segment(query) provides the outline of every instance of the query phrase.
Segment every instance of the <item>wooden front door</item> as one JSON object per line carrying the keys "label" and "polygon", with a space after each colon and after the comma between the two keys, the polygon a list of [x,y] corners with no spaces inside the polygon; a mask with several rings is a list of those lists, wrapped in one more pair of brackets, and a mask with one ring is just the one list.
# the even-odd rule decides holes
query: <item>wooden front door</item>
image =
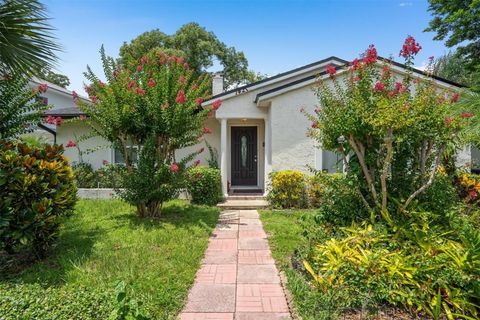
{"label": "wooden front door", "polygon": [[251,127],[231,127],[231,177],[233,186],[257,186],[257,127]]}

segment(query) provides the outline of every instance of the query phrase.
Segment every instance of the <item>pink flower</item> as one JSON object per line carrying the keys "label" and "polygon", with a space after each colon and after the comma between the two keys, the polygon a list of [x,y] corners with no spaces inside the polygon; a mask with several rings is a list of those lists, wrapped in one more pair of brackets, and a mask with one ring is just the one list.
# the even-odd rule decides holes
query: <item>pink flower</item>
{"label": "pink flower", "polygon": [[186,63],[184,63],[183,66],[185,70],[188,70],[189,69],[189,65]]}
{"label": "pink flower", "polygon": [[215,100],[212,104],[212,109],[214,110],[218,110],[220,107],[222,103],[223,102],[219,99]]}
{"label": "pink flower", "polygon": [[183,85],[184,83],[185,85],[185,78],[182,74],[179,79],[179,83]]}
{"label": "pink flower", "polygon": [[355,70],[359,69],[360,65],[360,61],[356,58],[352,61],[352,69]]}
{"label": "pink flower", "polygon": [[76,147],[76,145],[72,140],[68,140],[67,144],[64,146],[68,148],[72,147]]}
{"label": "pink flower", "polygon": [[160,61],[161,64],[165,64],[167,61],[166,57],[164,56],[162,56],[159,61]]}
{"label": "pink flower", "polygon": [[391,97],[395,96],[397,92],[395,91],[391,91],[386,94],[390,97]]}
{"label": "pink flower", "polygon": [[170,167],[171,172],[175,172],[174,173],[178,172],[179,168],[179,167],[176,163],[172,163]]}
{"label": "pink flower", "polygon": [[192,90],[194,91],[198,89],[198,85],[197,84],[193,84],[192,86]]}
{"label": "pink flower", "polygon": [[142,69],[142,66],[140,65],[139,64],[136,68],[136,69],[139,73]]}
{"label": "pink flower", "polygon": [[318,128],[318,123],[316,122],[314,122],[311,124],[311,128],[315,128],[314,129]]}
{"label": "pink flower", "polygon": [[201,153],[205,150],[204,149],[203,147],[199,149],[199,153]]}
{"label": "pink flower", "polygon": [[445,119],[445,123],[448,127],[452,122],[452,118],[450,117],[446,117]]}
{"label": "pink flower", "polygon": [[213,131],[209,128],[207,127],[205,127],[202,129],[203,133],[207,134],[211,134],[212,132]]}
{"label": "pink flower", "polygon": [[186,101],[185,95],[183,91],[184,90],[182,90],[178,91],[178,93],[175,102],[176,100],[176,103],[180,104],[184,104]]}
{"label": "pink flower", "polygon": [[95,103],[97,102],[97,97],[96,96],[92,96],[91,99],[92,102]]}
{"label": "pink flower", "polygon": [[417,54],[421,50],[421,46],[419,44],[412,36],[408,36],[405,41],[400,51],[399,56],[406,58],[412,57]]}
{"label": "pink flower", "polygon": [[45,84],[42,84],[38,86],[38,90],[44,93],[48,90],[48,86],[45,82]]}
{"label": "pink flower", "polygon": [[102,163],[103,165],[107,165],[110,163],[106,160],[103,160]]}
{"label": "pink flower", "polygon": [[305,111],[304,107],[301,107],[299,111],[300,113],[304,113]]}
{"label": "pink flower", "polygon": [[460,116],[462,118],[470,118],[474,116],[474,114],[470,112],[462,112]]}
{"label": "pink flower", "polygon": [[178,65],[182,65],[184,62],[184,58],[182,57],[178,57],[177,56],[176,61]]}
{"label": "pink flower", "polygon": [[203,99],[204,98],[200,97],[199,98],[198,97],[196,101],[198,105],[201,105],[203,103]]}
{"label": "pink flower", "polygon": [[55,118],[52,116],[49,116],[43,120],[49,124],[52,124],[52,126],[55,122]]}
{"label": "pink flower", "polygon": [[60,126],[63,120],[61,117],[56,117],[55,120],[55,124],[58,126]]}
{"label": "pink flower", "polygon": [[129,89],[135,88],[136,86],[135,82],[134,81],[130,81],[127,87]]}
{"label": "pink flower", "polygon": [[454,94],[451,100],[453,102],[451,103],[455,103],[458,102],[460,95],[460,93],[458,92]]}
{"label": "pink flower", "polygon": [[414,79],[413,82],[415,84],[419,83],[421,81],[418,79]]}
{"label": "pink flower", "polygon": [[143,88],[138,87],[137,89],[136,87],[135,94],[144,96],[145,94],[145,90],[141,89]]}
{"label": "pink flower", "polygon": [[372,44],[371,44],[363,55],[363,62],[367,65],[374,63],[377,61],[377,51],[374,45]]}
{"label": "pink flower", "polygon": [[403,92],[407,90],[407,87],[402,84],[403,83],[397,82],[395,84],[395,90],[399,93]]}
{"label": "pink flower", "polygon": [[374,88],[374,91],[385,91],[385,87],[383,83],[379,82],[377,82]]}
{"label": "pink flower", "polygon": [[200,160],[196,160],[194,163],[194,166],[199,166],[201,161]]}
{"label": "pink flower", "polygon": [[355,81],[359,81],[360,79],[360,77],[358,76],[356,76],[352,79]]}
{"label": "pink flower", "polygon": [[478,193],[474,190],[470,191],[469,190],[469,195],[470,199],[474,201],[475,200],[478,198]]}
{"label": "pink flower", "polygon": [[327,72],[328,72],[330,77],[333,78],[337,71],[336,70],[332,65],[328,65],[326,68]]}
{"label": "pink flower", "polygon": [[148,82],[148,86],[151,88],[155,87],[156,83],[154,80],[155,79],[150,78]]}
{"label": "pink flower", "polygon": [[[142,56],[141,61],[140,59],[141,65],[143,65],[147,63],[147,57],[146,56]],[[138,67],[137,68],[137,69],[139,72],[140,70],[138,70]]]}

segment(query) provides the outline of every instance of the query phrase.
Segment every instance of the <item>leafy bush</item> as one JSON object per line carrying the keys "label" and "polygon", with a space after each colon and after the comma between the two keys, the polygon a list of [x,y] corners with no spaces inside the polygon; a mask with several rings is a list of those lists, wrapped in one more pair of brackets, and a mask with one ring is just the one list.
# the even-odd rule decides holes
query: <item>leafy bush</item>
{"label": "leafy bush", "polygon": [[193,167],[188,170],[188,184],[187,188],[194,204],[215,205],[223,199],[221,184],[221,177],[220,170],[214,168],[204,167]]}
{"label": "leafy bush", "polygon": [[366,223],[341,229],[344,234],[337,239],[333,238],[315,246],[305,265],[321,290],[342,290],[351,293],[351,307],[376,309],[380,305],[387,303],[394,306],[403,306],[411,311],[438,319],[443,315],[453,319],[452,313],[460,317],[468,316],[476,318],[480,313],[476,303],[477,295],[480,289],[480,283],[478,279],[480,263],[480,233],[472,228],[454,232],[450,226],[443,228],[436,223],[439,219],[438,215],[427,212],[409,212],[404,224],[392,228],[381,224],[373,225]]}
{"label": "leafy bush", "polygon": [[123,179],[126,172],[126,167],[122,165],[111,164],[107,164],[95,171],[90,164],[86,163],[80,163],[73,166],[76,180],[77,187],[82,188],[122,188],[123,183]]}
{"label": "leafy bush", "polygon": [[461,197],[465,199],[469,203],[476,204],[480,205],[480,175],[471,174],[463,172],[459,175],[458,182],[458,187]]}
{"label": "leafy bush", "polygon": [[90,163],[78,163],[73,166],[75,177],[75,181],[78,188],[96,188],[97,186],[97,178],[95,173]]}
{"label": "leafy bush", "polygon": [[54,146],[46,145],[43,149],[31,148],[24,144],[0,141],[0,210],[2,214],[0,218],[0,246],[11,254],[22,245],[30,245],[38,256],[43,256],[49,246],[55,238],[62,218],[71,212],[76,201],[76,188],[74,182],[73,172],[66,159],[62,154],[63,150],[61,146]]}
{"label": "leafy bush", "polygon": [[348,225],[353,221],[358,221],[369,216],[369,212],[363,203],[360,196],[356,191],[355,184],[351,177],[346,177],[342,174],[338,173],[332,174],[319,172],[312,178],[321,189],[319,193],[320,199],[319,209],[317,217],[317,222],[335,223],[341,225]]}
{"label": "leafy bush", "polygon": [[112,188],[116,189],[118,188],[122,188],[123,182],[123,178],[126,173],[126,167],[122,165],[110,164],[106,164],[95,172],[96,177],[100,188]]}
{"label": "leafy bush", "polygon": [[305,176],[302,172],[289,170],[271,172],[269,176],[270,180],[270,189],[267,198],[271,206],[275,208],[302,208],[307,205],[306,192],[306,183]]}

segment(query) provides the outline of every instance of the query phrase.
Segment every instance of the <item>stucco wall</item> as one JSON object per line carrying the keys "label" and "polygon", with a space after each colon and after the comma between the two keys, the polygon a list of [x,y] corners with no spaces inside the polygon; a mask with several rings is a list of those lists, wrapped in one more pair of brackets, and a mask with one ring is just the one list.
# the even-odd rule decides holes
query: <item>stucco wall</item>
{"label": "stucco wall", "polygon": [[272,135],[272,171],[289,169],[307,172],[307,165],[315,167],[315,142],[310,138],[306,136],[307,130],[310,124],[305,115],[299,112],[301,106],[308,112],[312,113],[317,103],[317,100],[312,90],[307,86],[302,88],[274,98],[271,105],[270,116]]}
{"label": "stucco wall", "polygon": [[[100,137],[94,137],[77,144],[83,152],[89,149],[94,149],[96,151],[83,155],[83,161],[89,163],[96,169],[102,166],[103,159],[111,163],[113,159],[113,153],[109,142]],[[68,123],[57,127],[57,143],[67,145],[68,140],[77,141],[76,137],[79,138],[90,132],[90,128],[86,124],[80,123]],[[78,162],[80,161],[77,149],[72,147],[70,148],[65,148],[65,155],[69,158],[71,163]]]}

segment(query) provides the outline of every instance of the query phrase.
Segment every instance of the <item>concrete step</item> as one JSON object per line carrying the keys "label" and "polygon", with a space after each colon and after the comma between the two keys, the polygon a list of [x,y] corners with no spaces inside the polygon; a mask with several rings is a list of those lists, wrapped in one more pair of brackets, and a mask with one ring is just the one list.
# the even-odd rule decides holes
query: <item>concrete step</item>
{"label": "concrete step", "polygon": [[223,210],[247,210],[262,209],[268,207],[268,203],[267,201],[262,199],[250,200],[236,200],[226,199],[228,200],[224,202],[217,205],[217,207],[221,208]]}
{"label": "concrete step", "polygon": [[241,195],[235,194],[233,195],[228,195],[226,198],[226,200],[264,200],[267,198],[261,194],[252,195],[246,194]]}

